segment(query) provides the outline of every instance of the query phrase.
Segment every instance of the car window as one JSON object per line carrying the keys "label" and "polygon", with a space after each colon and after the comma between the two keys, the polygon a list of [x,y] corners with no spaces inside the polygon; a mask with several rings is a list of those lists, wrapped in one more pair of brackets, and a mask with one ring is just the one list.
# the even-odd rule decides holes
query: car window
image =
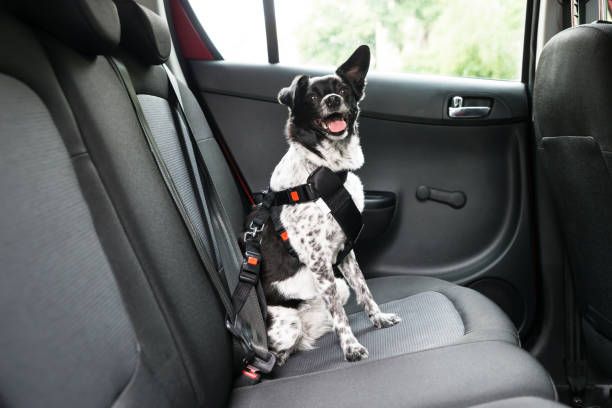
{"label": "car window", "polygon": [[191,0],[190,5],[205,31],[223,58],[229,61],[246,62],[267,62],[267,48],[263,8],[261,0]]}
{"label": "car window", "polygon": [[[519,80],[521,75],[526,6],[526,0],[481,0],[459,1],[435,0],[274,0],[280,63],[303,66],[332,66],[342,61],[360,44],[369,44],[373,53],[372,69],[376,71],[436,74],[469,77]],[[192,0],[192,4],[210,38],[226,60],[257,62],[267,62],[266,43],[262,2],[250,0],[236,1]]]}

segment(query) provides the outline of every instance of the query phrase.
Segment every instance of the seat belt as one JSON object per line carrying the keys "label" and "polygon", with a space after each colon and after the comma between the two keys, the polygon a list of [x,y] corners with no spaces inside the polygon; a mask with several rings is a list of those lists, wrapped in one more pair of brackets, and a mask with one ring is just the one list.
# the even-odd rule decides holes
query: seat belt
{"label": "seat belt", "polygon": [[[231,288],[236,279],[236,288],[245,276],[245,269],[251,268],[243,258],[235,237],[227,228],[231,223],[213,183],[211,175],[201,154],[197,155],[193,154],[199,147],[196,139],[193,125],[185,110],[177,79],[167,66],[163,65],[170,84],[170,90],[176,114],[180,120],[177,124],[180,128],[184,150],[193,152],[188,162],[195,177],[200,179],[203,189],[198,192],[205,204],[204,188],[208,190],[207,195],[211,197],[212,211],[216,206],[217,211],[206,212],[208,223],[211,227],[211,234],[215,234],[211,215],[214,215],[220,230],[224,235],[224,241],[228,246],[231,257],[235,262],[234,267],[227,268],[225,276],[227,281]],[[252,290],[245,294],[243,303],[238,307],[234,301],[234,296],[231,296],[234,316],[227,316],[227,329],[234,334],[248,331],[252,349],[256,350],[256,359],[247,364],[249,372],[242,371],[246,377],[252,380],[262,373],[267,373],[271,371],[275,363],[275,356],[269,352],[267,344],[267,333],[265,319],[267,308],[263,291],[261,284],[256,280]],[[243,310],[244,304],[249,306]],[[212,243],[217,243],[216,238]]]}
{"label": "seat belt", "polygon": [[565,364],[566,378],[570,389],[571,397],[571,403],[573,407],[584,407],[584,401],[585,393],[588,383],[588,367],[583,354],[582,345],[583,338],[582,331],[582,317],[578,307],[574,289],[573,277],[568,268],[564,267],[566,306],[566,315],[570,316],[566,324],[566,357]]}
{"label": "seat belt", "polygon": [[[253,336],[252,325],[236,313],[227,288],[213,262],[210,257],[203,238],[198,232],[180,195],[177,187],[165,163],[150,129],[133,86],[129,73],[121,62],[111,57],[107,57],[110,64],[118,76],[127,92],[148,145],[164,181],[190,235],[205,270],[226,312],[226,326],[239,344],[243,351],[243,365],[248,369],[258,374],[270,372],[274,365],[276,359],[267,349],[267,345],[265,341],[261,344],[261,336]],[[196,197],[201,207],[205,205],[202,182],[195,181],[194,186]],[[208,224],[209,233],[214,233],[209,211],[202,212]],[[217,257],[216,261],[221,263],[217,242],[212,241],[212,251]],[[177,103],[180,107],[180,98],[176,94]],[[188,121],[184,121],[185,126],[189,127]],[[193,176],[197,174],[192,167]],[[190,167],[190,158],[186,163]],[[262,323],[264,330],[265,335],[265,324]],[[179,129],[180,134],[184,133]],[[263,316],[259,318],[263,321]]]}
{"label": "seat belt", "polygon": [[[226,242],[230,244],[232,252],[236,257],[236,269],[241,269],[241,264],[244,260],[241,255],[241,251],[234,236],[224,227],[231,224],[231,223],[213,183],[212,178],[205,163],[200,154],[194,163],[202,170],[201,172],[205,179],[205,187],[209,187],[211,197],[219,210],[215,214],[218,219],[218,224],[222,229],[225,235]],[[190,118],[186,115],[177,81],[175,77],[168,67],[164,65],[169,80],[171,85],[171,90],[175,97],[178,103],[177,110],[180,115],[182,122],[186,124],[188,133],[185,137],[185,143],[190,144],[194,149],[199,148],[193,129],[195,129],[191,122]],[[260,290],[248,295],[254,297],[258,300],[262,314],[265,318],[266,312],[266,305],[263,291],[260,284],[255,287]],[[241,279],[241,274],[230,274],[226,275],[230,283],[236,278],[238,278],[238,283]],[[243,307],[237,307],[234,303],[235,311],[238,315]]]}

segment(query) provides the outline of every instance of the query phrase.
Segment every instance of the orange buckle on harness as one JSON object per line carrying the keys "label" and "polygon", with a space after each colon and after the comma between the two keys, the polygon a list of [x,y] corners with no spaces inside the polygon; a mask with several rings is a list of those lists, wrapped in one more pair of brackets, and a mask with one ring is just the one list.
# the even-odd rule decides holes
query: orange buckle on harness
{"label": "orange buckle on harness", "polygon": [[299,201],[300,198],[298,192],[296,191],[291,191],[290,194],[290,198],[295,202]]}
{"label": "orange buckle on harness", "polygon": [[287,241],[289,239],[287,231],[283,230],[280,234],[280,236],[282,240],[283,241]]}

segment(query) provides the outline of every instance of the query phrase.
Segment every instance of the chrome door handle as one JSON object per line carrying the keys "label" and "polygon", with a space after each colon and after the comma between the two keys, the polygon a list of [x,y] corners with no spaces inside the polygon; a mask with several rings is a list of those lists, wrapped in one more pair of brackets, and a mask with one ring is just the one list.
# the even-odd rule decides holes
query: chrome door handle
{"label": "chrome door handle", "polygon": [[449,117],[454,118],[479,118],[487,116],[491,110],[491,106],[463,106],[463,98],[460,96],[453,96],[451,104],[448,109],[448,113]]}

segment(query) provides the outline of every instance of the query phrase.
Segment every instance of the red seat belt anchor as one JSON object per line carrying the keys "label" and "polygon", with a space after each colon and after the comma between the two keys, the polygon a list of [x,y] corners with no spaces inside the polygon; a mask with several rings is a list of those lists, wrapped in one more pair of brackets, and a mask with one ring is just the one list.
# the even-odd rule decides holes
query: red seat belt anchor
{"label": "red seat belt anchor", "polygon": [[258,369],[250,365],[248,365],[242,370],[242,374],[250,380],[258,383],[261,377],[261,374]]}

